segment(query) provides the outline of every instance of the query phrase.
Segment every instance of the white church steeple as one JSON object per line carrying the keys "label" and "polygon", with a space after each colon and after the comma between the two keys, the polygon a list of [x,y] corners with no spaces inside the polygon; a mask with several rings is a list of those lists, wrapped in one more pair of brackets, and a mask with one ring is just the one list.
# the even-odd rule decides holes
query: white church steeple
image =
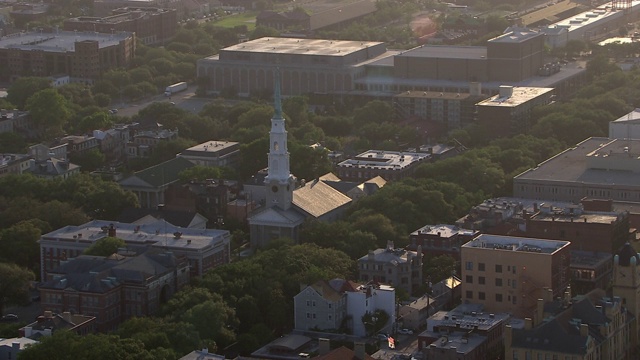
{"label": "white church steeple", "polygon": [[275,82],[274,97],[274,114],[271,120],[270,143],[270,150],[268,156],[268,173],[265,179],[266,193],[266,207],[276,206],[286,211],[291,205],[293,198],[293,193],[295,182],[295,178],[290,172],[289,154],[287,148],[287,132],[285,128],[285,120],[282,114],[281,96],[280,89],[280,73],[277,68],[274,77]]}

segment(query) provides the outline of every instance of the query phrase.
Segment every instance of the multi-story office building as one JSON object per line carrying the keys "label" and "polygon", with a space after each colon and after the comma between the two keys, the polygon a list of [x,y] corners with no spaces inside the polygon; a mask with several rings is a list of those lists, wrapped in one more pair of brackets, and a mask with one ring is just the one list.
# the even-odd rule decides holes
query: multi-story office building
{"label": "multi-story office building", "polygon": [[530,316],[543,292],[550,289],[554,295],[562,295],[570,282],[570,242],[517,237],[482,234],[461,247],[462,297],[463,301],[482,303],[487,312],[508,312],[517,317]]}
{"label": "multi-story office building", "polygon": [[52,32],[41,32],[17,33],[0,38],[0,68],[5,70],[0,73],[4,80],[13,80],[21,76],[38,76],[43,77],[61,74],[68,74],[74,80],[90,83],[97,79],[106,71],[116,68],[128,68],[133,59],[135,50],[135,34],[123,32],[106,34],[91,32],[56,31]]}
{"label": "multi-story office building", "polygon": [[527,132],[531,125],[531,115],[532,111],[535,107],[549,104],[553,101],[554,88],[517,87],[502,85],[499,90],[499,94],[477,103],[476,105],[478,123],[483,125],[489,129],[489,132],[497,136],[504,136]]}
{"label": "multi-story office building", "polygon": [[479,94],[475,95],[468,93],[438,92],[432,91],[407,91],[393,96],[394,108],[397,117],[401,120],[407,120],[418,119],[421,121],[430,121],[440,123],[445,125],[447,129],[455,129],[472,123],[475,117],[475,104],[480,100],[486,97]]}
{"label": "multi-story office building", "polygon": [[346,181],[356,181],[360,182],[378,176],[382,176],[386,181],[399,180],[411,175],[415,172],[415,168],[420,164],[428,161],[432,158],[430,154],[426,153],[371,150],[368,150],[350,159],[341,162],[337,164],[338,177]]}
{"label": "multi-story office building", "polygon": [[40,239],[41,261],[41,278],[45,279],[50,271],[69,259],[79,256],[94,243],[100,239],[107,237],[117,237],[125,241],[126,246],[146,246],[171,252],[177,257],[186,257],[189,262],[191,276],[201,276],[209,270],[217,266],[228,263],[230,259],[230,235],[227,230],[211,229],[195,229],[178,227],[161,220],[140,225],[99,220],[94,220],[78,226],[70,225],[42,235]]}
{"label": "multi-story office building", "polygon": [[102,17],[81,17],[65,19],[63,26],[63,30],[68,31],[97,32],[110,34],[116,32],[126,32],[135,33],[137,41],[145,45],[162,43],[168,40],[175,35],[177,28],[177,18],[176,9],[138,7],[127,7],[113,10],[113,15]]}
{"label": "multi-story office building", "polygon": [[240,154],[240,144],[237,142],[211,140],[194,146],[182,151],[181,153],[177,154],[178,157],[182,157],[192,162],[196,165],[215,167],[229,167],[234,168],[238,165]]}
{"label": "multi-story office building", "polygon": [[359,281],[366,282],[372,281],[390,285],[396,288],[401,288],[409,294],[413,294],[420,286],[424,284],[422,266],[422,251],[418,245],[417,251],[410,251],[394,248],[393,242],[389,241],[386,248],[382,249],[371,250],[368,254],[357,260],[359,276]]}
{"label": "multi-story office building", "polygon": [[601,199],[610,199],[614,201],[635,202],[640,202],[640,151],[640,140],[634,139],[613,139],[598,137],[593,137],[583,141],[543,162],[536,167],[528,170],[514,177],[513,191],[515,197],[530,199],[573,202],[578,203],[582,198]]}

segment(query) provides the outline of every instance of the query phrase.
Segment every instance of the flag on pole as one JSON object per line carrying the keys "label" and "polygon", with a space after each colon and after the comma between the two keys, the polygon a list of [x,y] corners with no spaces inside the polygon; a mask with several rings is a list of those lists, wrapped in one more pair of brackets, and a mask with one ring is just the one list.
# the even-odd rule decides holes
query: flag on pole
{"label": "flag on pole", "polygon": [[388,337],[388,347],[391,349],[395,349],[395,342],[394,338],[390,337]]}

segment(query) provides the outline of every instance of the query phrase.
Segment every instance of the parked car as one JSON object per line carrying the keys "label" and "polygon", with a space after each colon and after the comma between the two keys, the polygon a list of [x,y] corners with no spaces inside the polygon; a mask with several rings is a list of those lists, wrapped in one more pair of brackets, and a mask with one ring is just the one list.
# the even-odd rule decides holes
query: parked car
{"label": "parked car", "polygon": [[114,114],[118,113],[118,109],[117,109],[113,108],[115,109],[111,109],[110,108],[109,113]]}
{"label": "parked car", "polygon": [[413,330],[405,328],[398,330],[399,335],[400,334],[411,335],[413,334]]}
{"label": "parked car", "polygon": [[0,318],[0,321],[5,322],[11,322],[18,321],[19,319],[17,315],[15,314],[6,314]]}
{"label": "parked car", "polygon": [[384,333],[378,333],[376,336],[377,339],[380,340],[388,340],[389,335]]}

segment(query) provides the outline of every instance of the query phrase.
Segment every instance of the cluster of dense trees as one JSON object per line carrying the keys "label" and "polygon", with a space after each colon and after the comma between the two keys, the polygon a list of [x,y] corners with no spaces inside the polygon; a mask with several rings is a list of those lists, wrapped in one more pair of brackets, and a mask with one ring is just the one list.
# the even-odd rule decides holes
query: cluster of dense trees
{"label": "cluster of dense trees", "polygon": [[138,206],[137,199],[132,193],[123,191],[118,184],[85,174],[81,174],[65,180],[47,180],[27,174],[21,175],[7,175],[0,178],[0,230],[0,261],[11,262],[39,274],[40,251],[38,241],[41,235],[68,225],[79,225],[95,218],[115,220],[124,208]]}

